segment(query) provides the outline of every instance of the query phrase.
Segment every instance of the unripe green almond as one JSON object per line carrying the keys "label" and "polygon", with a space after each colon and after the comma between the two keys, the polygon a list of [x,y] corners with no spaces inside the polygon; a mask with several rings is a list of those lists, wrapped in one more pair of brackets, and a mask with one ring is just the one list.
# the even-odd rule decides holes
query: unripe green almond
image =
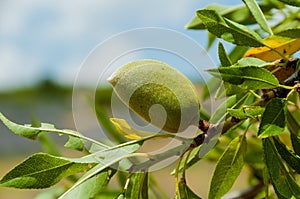
{"label": "unripe green almond", "polygon": [[191,82],[182,74],[177,70],[162,62],[154,60],[139,60],[127,64],[123,66],[112,75],[108,80],[112,85],[116,93],[119,97],[128,107],[150,123],[166,131],[176,133],[184,130],[191,125],[197,125],[198,121],[198,116],[200,105],[196,90]]}

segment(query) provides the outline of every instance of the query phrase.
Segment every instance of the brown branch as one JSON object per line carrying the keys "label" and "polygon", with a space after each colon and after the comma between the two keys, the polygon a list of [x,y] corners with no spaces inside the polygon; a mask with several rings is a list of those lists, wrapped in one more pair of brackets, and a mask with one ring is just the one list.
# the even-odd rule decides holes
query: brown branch
{"label": "brown branch", "polygon": [[219,134],[223,134],[227,132],[230,129],[235,127],[233,126],[236,126],[244,120],[240,120],[236,119],[236,120],[229,119],[224,122],[225,123],[219,124],[213,124],[208,121],[202,120],[199,121],[199,125],[198,128],[204,133],[200,134],[193,139],[193,143],[189,146],[192,148],[199,146],[204,143],[207,143],[210,139]]}

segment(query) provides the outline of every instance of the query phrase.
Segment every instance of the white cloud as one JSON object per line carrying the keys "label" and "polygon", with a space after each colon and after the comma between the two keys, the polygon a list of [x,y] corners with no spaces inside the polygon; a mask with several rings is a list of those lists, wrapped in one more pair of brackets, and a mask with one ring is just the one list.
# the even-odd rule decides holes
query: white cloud
{"label": "white cloud", "polygon": [[[92,49],[96,45],[112,35],[131,28],[151,26],[157,26],[182,29],[185,24],[194,14],[196,2],[192,1],[176,1],[172,0],[162,1],[158,0],[150,1],[131,0],[127,1],[112,0],[108,1],[80,0],[68,0],[56,1],[46,0],[42,1],[38,0],[29,0],[23,1],[11,0],[1,2],[0,11],[0,40],[1,44],[0,55],[1,61],[0,65],[3,70],[0,81],[11,79],[10,83],[6,82],[4,85],[23,85],[24,78],[20,78],[16,73],[21,73],[26,76],[30,77],[26,82],[30,79],[34,79],[50,70],[56,74],[60,74],[57,79],[68,79],[72,81],[77,70],[83,60]],[[124,45],[125,41],[118,45]],[[26,70],[22,67],[26,66]]]}

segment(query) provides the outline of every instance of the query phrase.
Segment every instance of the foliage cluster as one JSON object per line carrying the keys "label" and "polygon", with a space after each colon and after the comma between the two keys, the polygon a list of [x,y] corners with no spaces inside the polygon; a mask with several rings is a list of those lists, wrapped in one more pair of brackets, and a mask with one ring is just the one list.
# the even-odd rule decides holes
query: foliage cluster
{"label": "foliage cluster", "polygon": [[[244,190],[227,197],[236,198],[300,198],[300,189],[297,179],[300,173],[300,117],[299,100],[300,84],[299,59],[292,56],[300,49],[300,6],[299,0],[266,0],[257,2],[253,0],[243,0],[244,5],[234,6],[228,6],[213,4],[196,12],[197,16],[187,25],[187,29],[208,30],[209,49],[217,38],[234,45],[229,54],[222,43],[218,43],[218,53],[221,67],[207,70],[213,77],[203,92],[201,101],[208,99],[211,94],[207,91],[216,89],[215,98],[226,98],[214,114],[208,115],[204,109],[200,110],[200,122],[206,125],[200,127],[201,132],[198,137],[191,140],[181,138],[182,145],[176,147],[164,153],[153,155],[137,152],[142,145],[149,140],[158,138],[162,139],[170,137],[180,139],[174,135],[166,132],[158,134],[145,133],[134,129],[127,124],[125,120],[116,118],[109,120],[102,106],[96,106],[95,111],[100,123],[118,144],[111,146],[87,137],[76,131],[55,129],[54,125],[44,123],[27,125],[19,125],[7,119],[4,115],[0,113],[0,119],[14,133],[29,139],[46,138],[47,133],[56,133],[70,137],[65,147],[84,152],[82,158],[70,158],[62,157],[58,151],[48,142],[44,142],[47,153],[38,153],[29,157],[6,174],[0,181],[0,186],[12,187],[23,189],[38,189],[52,186],[65,177],[70,181],[69,187],[57,187],[40,195],[36,198],[58,198],[62,199],[73,198],[146,198],[150,195],[160,197],[160,193],[149,188],[149,183],[156,184],[148,171],[150,167],[170,157],[180,154],[177,165],[172,174],[175,178],[176,194],[175,198],[200,198],[189,187],[186,182],[185,171],[201,160],[216,162],[216,167],[211,181],[208,199],[222,198],[231,188],[243,168],[247,168],[251,173],[248,180],[250,189]],[[217,144],[203,160],[199,155],[203,144],[203,136],[209,136],[211,130],[217,129],[221,120],[226,120]],[[114,175],[118,176],[122,190],[111,190],[106,187]],[[145,161],[139,163],[135,160],[141,156]],[[225,107],[227,112],[218,111]],[[78,178],[78,173],[83,173]]]}

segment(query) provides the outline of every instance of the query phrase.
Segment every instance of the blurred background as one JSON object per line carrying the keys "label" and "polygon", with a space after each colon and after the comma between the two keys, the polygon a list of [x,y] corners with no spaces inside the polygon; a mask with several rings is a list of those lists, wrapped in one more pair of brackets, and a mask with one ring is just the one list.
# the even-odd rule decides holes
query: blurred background
{"label": "blurred background", "polygon": [[[18,123],[24,124],[36,120],[55,124],[57,128],[75,129],[72,113],[72,90],[75,79],[82,63],[89,54],[97,45],[113,35],[135,28],[152,27],[161,27],[178,31],[194,39],[197,43],[205,48],[207,44],[207,33],[203,31],[195,31],[187,30],[183,27],[195,16],[195,11],[212,3],[224,3],[224,1],[218,0],[213,1],[208,0],[190,1],[169,0],[161,1],[157,0],[147,1],[132,0],[120,1],[115,0],[103,1],[87,0],[83,1],[77,0],[46,1],[32,0],[21,1],[13,0],[1,0],[0,6],[0,111],[10,119]],[[0,123],[0,173],[1,177],[16,164],[32,153],[43,151],[38,141],[33,141],[14,135]],[[0,188],[0,198],[32,198],[36,195],[37,191]],[[209,184],[206,179],[200,186],[196,175],[193,187],[197,193],[205,192],[208,188]],[[215,46],[208,53],[217,64],[217,52]],[[172,188],[169,194],[173,195],[172,178],[166,177],[165,185],[169,183]],[[61,137],[55,142],[61,147],[67,138]],[[205,171],[214,169],[209,165],[202,165]],[[228,5],[242,3],[236,0],[225,3]],[[208,179],[212,172],[205,172],[206,177]],[[82,81],[82,85],[88,85],[88,76],[86,82]],[[64,150],[70,156],[75,155],[70,152]]]}

